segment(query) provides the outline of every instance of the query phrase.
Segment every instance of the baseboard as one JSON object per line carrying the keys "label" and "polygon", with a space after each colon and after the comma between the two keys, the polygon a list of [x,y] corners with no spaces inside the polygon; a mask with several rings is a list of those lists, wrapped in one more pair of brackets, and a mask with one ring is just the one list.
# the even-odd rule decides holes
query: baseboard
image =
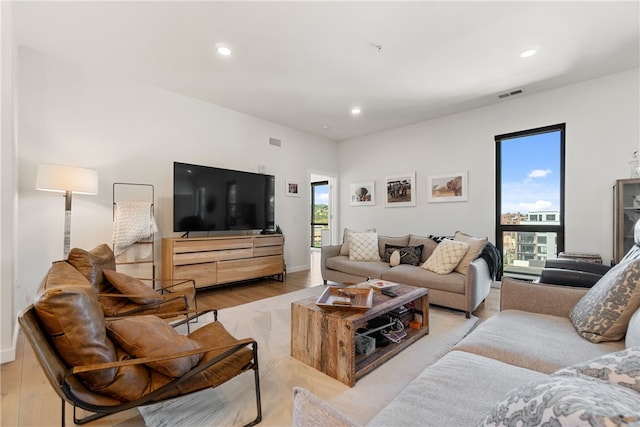
{"label": "baseboard", "polygon": [[297,266],[291,267],[287,266],[287,273],[291,273],[308,270],[310,269],[310,266],[308,265],[300,265],[302,266]]}
{"label": "baseboard", "polygon": [[2,349],[0,352],[0,364],[16,361],[16,353],[17,339],[19,332],[19,327],[17,323],[14,328],[13,336],[12,341],[12,347],[7,349]]}

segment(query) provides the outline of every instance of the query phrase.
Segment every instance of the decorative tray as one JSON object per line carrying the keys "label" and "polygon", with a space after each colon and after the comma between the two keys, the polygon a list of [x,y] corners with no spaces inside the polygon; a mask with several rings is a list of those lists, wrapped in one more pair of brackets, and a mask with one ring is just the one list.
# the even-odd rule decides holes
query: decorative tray
{"label": "decorative tray", "polygon": [[320,297],[319,297],[315,304],[321,307],[341,308],[366,311],[372,307],[373,301],[373,289],[349,287],[347,288],[331,287],[327,287]]}

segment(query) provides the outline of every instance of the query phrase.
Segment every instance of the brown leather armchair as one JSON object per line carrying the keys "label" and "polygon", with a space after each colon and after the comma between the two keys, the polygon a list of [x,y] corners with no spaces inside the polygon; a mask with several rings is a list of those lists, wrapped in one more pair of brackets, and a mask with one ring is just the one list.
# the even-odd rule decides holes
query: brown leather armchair
{"label": "brown leather armchair", "polygon": [[[197,304],[195,282],[191,279],[171,281],[154,279],[154,288],[145,284],[142,280],[125,275],[116,271],[115,257],[110,247],[103,243],[89,251],[78,248],[71,249],[67,260],[54,262],[39,289],[47,289],[64,284],[74,284],[92,287],[98,294],[98,300],[106,317],[114,317],[153,314],[166,319],[184,318],[180,323],[187,323],[188,331],[191,323],[197,321]],[[157,283],[159,289],[154,289]]]}
{"label": "brown leather armchair", "polygon": [[[255,425],[261,421],[261,410],[257,344],[254,339],[235,339],[217,319],[217,313],[214,309],[214,321],[203,326],[188,335],[180,335],[165,321],[154,315],[136,316],[112,320],[105,319],[95,291],[85,286],[66,285],[42,290],[36,297],[33,305],[26,308],[18,317],[18,321],[48,380],[61,399],[62,405],[61,426],[65,425],[65,401],[74,407],[74,423],[82,424],[111,414],[143,405],[162,401],[219,385],[249,370],[254,370],[255,391],[257,416],[246,425]],[[89,416],[78,418],[77,407],[92,412]]]}

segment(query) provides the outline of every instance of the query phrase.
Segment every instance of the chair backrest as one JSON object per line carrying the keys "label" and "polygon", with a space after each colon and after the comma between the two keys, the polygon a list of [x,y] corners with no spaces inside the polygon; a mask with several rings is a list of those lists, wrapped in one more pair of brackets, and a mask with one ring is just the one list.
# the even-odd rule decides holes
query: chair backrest
{"label": "chair backrest", "polygon": [[60,358],[42,330],[38,321],[33,305],[30,305],[21,312],[18,317],[18,321],[23,332],[26,338],[32,347],[36,357],[42,368],[48,380],[52,386],[60,396],[61,398],[65,398],[61,388],[65,373],[68,369]]}
{"label": "chair backrest", "polygon": [[[99,396],[89,390],[79,381],[73,376],[67,377],[67,387],[63,387],[65,374],[69,369],[60,357],[42,329],[32,304],[21,312],[18,316],[18,322],[27,340],[30,344],[39,363],[49,382],[58,395],[64,400],[74,405],[73,399],[65,395],[64,390],[69,389],[77,393],[81,393],[88,401],[100,402]],[[95,396],[99,398],[91,398]]]}

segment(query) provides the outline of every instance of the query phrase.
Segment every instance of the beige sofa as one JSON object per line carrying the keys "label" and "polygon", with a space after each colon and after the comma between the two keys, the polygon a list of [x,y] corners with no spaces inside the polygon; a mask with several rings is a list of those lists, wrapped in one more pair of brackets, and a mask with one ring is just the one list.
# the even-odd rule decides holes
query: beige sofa
{"label": "beige sofa", "polygon": [[[367,426],[449,426],[502,425],[496,420],[522,415],[518,410],[542,417],[530,425],[540,425],[545,417],[556,416],[560,425],[590,425],[578,416],[599,418],[601,425],[619,425],[640,426],[640,340],[640,307],[628,314],[635,313],[628,322],[625,340],[594,343],[579,335],[569,316],[572,309],[589,289],[530,283],[505,278],[502,284],[500,312],[481,324],[442,358],[426,369],[393,400],[368,422]],[[356,426],[354,422],[305,389],[297,387],[294,391],[293,426]],[[617,423],[612,422],[603,414],[610,415]],[[635,293],[637,298],[640,287],[638,283]],[[637,266],[635,282],[640,270]]]}
{"label": "beige sofa", "polygon": [[[425,269],[418,265],[401,264],[393,267],[387,262],[381,260],[375,261],[359,261],[351,260],[342,245],[321,247],[321,272],[325,285],[330,281],[341,283],[355,283],[364,281],[369,278],[380,279],[428,288],[430,292],[430,302],[433,304],[464,311],[467,317],[483,302],[490,290],[493,279],[488,265],[484,258],[475,258],[469,263],[464,274],[455,270],[447,274],[439,274]],[[422,256],[419,264],[424,263],[432,254],[438,246],[437,242],[428,237],[412,235],[396,237],[378,235],[379,258],[384,259],[385,244],[397,246],[407,246],[412,247],[423,245]]]}

